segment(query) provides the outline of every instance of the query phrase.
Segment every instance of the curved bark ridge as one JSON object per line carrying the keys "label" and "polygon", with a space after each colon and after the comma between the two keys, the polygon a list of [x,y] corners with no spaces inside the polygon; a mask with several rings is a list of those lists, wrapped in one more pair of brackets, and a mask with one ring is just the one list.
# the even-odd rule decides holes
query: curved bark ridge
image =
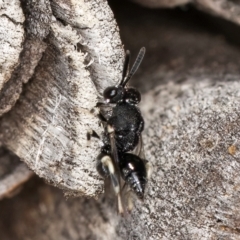
{"label": "curved bark ridge", "polygon": [[119,30],[114,19],[113,14],[108,5],[107,1],[103,0],[103,1],[96,0],[92,1],[76,0],[72,0],[70,5],[63,1],[52,1],[51,3],[54,14],[57,18],[61,18],[72,26],[77,32],[81,34],[82,38],[77,45],[83,52],[87,53],[86,64],[94,80],[94,82],[100,94],[107,87],[114,84],[121,79],[120,75],[122,70],[123,60],[124,55],[123,48],[119,35]]}
{"label": "curved bark ridge", "polygon": [[[38,53],[32,52],[30,62],[25,62],[28,75],[23,82],[31,76],[30,80],[24,89],[19,99],[11,111],[5,114],[1,120],[0,125],[2,131],[1,138],[4,145],[20,157],[32,170],[52,184],[66,190],[68,194],[91,196],[96,196],[102,191],[103,183],[96,170],[96,157],[99,152],[100,141],[93,138],[87,142],[87,132],[94,129],[100,136],[102,129],[98,119],[94,113],[98,95],[94,83],[100,81],[104,78],[106,82],[110,79],[115,82],[119,79],[121,68],[121,58],[123,54],[122,48],[116,24],[113,20],[113,16],[105,1],[81,2],[81,9],[79,2],[71,1],[67,2],[59,1],[45,1],[37,3],[24,3],[27,29],[29,38],[25,40],[30,44],[28,48],[35,49]],[[85,28],[80,28],[85,24],[83,19],[89,19],[92,13],[93,18]],[[94,4],[103,5],[100,9],[105,12],[95,11]],[[101,61],[95,61],[96,55],[91,53],[101,54]],[[46,28],[39,28],[40,23],[46,24]],[[106,25],[103,29],[102,20]],[[49,17],[43,17],[45,13]],[[36,43],[40,43],[43,49]],[[113,60],[116,64],[110,64]],[[100,76],[98,80],[94,76]],[[33,58],[38,59],[34,62]],[[111,36],[113,31],[115,35]]]}
{"label": "curved bark ridge", "polygon": [[[0,92],[3,89],[5,84],[9,81],[14,70],[19,64],[19,56],[22,50],[22,44],[24,40],[24,31],[23,27],[24,17],[22,10],[20,7],[20,2],[16,0],[10,2],[0,0],[0,23],[1,21],[0,30]],[[4,112],[9,110],[11,108],[11,104],[6,101],[2,102],[2,95],[0,98],[1,107],[0,108],[0,115],[2,114],[1,110],[3,107]]]}
{"label": "curved bark ridge", "polygon": [[18,57],[22,49],[21,45],[23,41],[24,36],[24,32],[22,24],[23,24],[24,18],[23,12],[22,12],[18,1],[12,1],[11,3],[1,2],[0,3],[1,7],[0,12],[0,19],[1,23],[0,30],[0,53],[1,51],[0,60],[0,89],[2,89],[3,85],[10,79],[11,73],[18,63]]}

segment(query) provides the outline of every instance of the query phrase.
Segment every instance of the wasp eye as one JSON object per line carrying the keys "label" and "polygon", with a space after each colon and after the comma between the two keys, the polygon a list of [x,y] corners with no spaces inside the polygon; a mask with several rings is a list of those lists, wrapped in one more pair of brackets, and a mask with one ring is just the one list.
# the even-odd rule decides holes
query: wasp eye
{"label": "wasp eye", "polygon": [[113,86],[115,87],[109,87],[104,90],[103,96],[106,101],[110,103],[116,103],[122,99],[123,95],[123,88],[121,87],[117,87]]}
{"label": "wasp eye", "polygon": [[115,97],[117,93],[117,88],[115,87],[110,87],[106,88],[103,94],[105,100],[106,99],[107,101],[107,99],[111,99]]}
{"label": "wasp eye", "polygon": [[112,89],[109,93],[110,98],[114,97],[117,93],[117,90],[116,89]]}

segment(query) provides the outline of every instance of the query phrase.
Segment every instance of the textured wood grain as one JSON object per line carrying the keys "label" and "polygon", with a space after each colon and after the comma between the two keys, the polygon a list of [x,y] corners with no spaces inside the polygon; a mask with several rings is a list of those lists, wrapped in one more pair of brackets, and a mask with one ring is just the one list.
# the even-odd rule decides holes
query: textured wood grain
{"label": "textured wood grain", "polygon": [[[11,111],[5,114],[0,122],[1,138],[4,145],[22,159],[32,170],[52,184],[64,189],[69,194],[96,196],[102,191],[103,183],[96,170],[96,158],[99,153],[100,141],[93,138],[91,142],[87,142],[87,131],[95,130],[100,136],[102,129],[99,120],[96,115],[98,111],[95,107],[99,95],[93,82],[97,85],[101,82],[103,87],[118,81],[121,75],[123,51],[118,33],[118,29],[106,1],[46,1],[41,2],[23,1],[21,6],[26,18],[25,24],[26,34],[20,59],[20,68],[15,69],[20,86],[13,85],[12,81],[8,81],[9,89],[3,89],[2,99],[11,107]],[[17,99],[10,89],[21,95],[16,104],[9,104]],[[27,83],[21,92],[23,82]]]}
{"label": "textured wood grain", "polygon": [[[124,236],[130,233],[129,239],[136,237],[136,239],[182,239],[186,238],[191,239],[239,239],[239,225],[240,177],[239,173],[240,169],[240,144],[239,140],[240,116],[240,99],[239,82],[237,76],[232,78],[229,82],[212,83],[210,78],[196,76],[192,76],[184,83],[180,84],[170,83],[165,86],[161,86],[150,92],[143,97],[142,109],[146,122],[146,130],[144,135],[146,154],[147,158],[154,166],[153,174],[148,188],[148,192],[144,204],[137,205],[137,209],[130,220],[123,220],[120,230]],[[237,150],[233,154],[229,154],[228,148],[234,146]]]}

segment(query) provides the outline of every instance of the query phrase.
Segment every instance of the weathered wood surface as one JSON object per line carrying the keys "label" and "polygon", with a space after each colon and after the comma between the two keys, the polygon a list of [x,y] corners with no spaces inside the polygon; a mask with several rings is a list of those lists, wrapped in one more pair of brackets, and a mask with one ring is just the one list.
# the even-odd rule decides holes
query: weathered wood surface
{"label": "weathered wood surface", "polygon": [[[115,6],[116,12],[122,18],[118,19],[123,38],[128,40],[128,47],[138,50],[140,46],[146,45],[147,53],[141,69],[133,82],[144,92],[141,107],[146,123],[144,135],[146,158],[152,163],[154,171],[148,187],[144,203],[136,202],[136,207],[132,214],[124,219],[117,216],[113,202],[108,202],[105,197],[97,201],[93,199],[77,198],[66,200],[61,191],[41,183],[30,182],[23,193],[12,199],[6,199],[0,202],[0,220],[0,232],[4,239],[147,239],[240,239],[239,207],[240,193],[239,161],[240,157],[240,108],[240,74],[239,70],[240,60],[240,49],[228,43],[221,37],[193,24],[188,24],[192,19],[179,20],[179,15],[176,17],[143,10],[128,4],[121,8],[121,4]],[[99,142],[93,138],[90,144],[86,142],[86,131],[82,134],[77,125],[80,119],[89,123],[88,127],[95,126],[94,130],[101,131],[97,118],[91,112],[97,98],[96,93],[91,81],[95,82],[99,91],[119,78],[112,75],[101,80],[94,69],[95,57],[90,70],[84,66],[92,61],[82,62],[82,49],[77,54],[79,61],[74,58],[72,53],[76,35],[69,30],[74,21],[66,21],[66,7],[59,7],[51,1],[50,8],[57,21],[51,24],[51,35],[43,42],[47,44],[30,80],[24,85],[24,90],[16,104],[9,112],[4,114],[1,121],[1,142],[18,155],[39,175],[48,181],[52,180],[52,184],[71,191],[76,195],[94,196],[102,190],[102,182],[95,171],[95,157],[99,149]],[[119,46],[118,61],[109,59],[108,64],[104,65],[116,70],[116,76],[120,75],[122,54],[122,49],[117,36]],[[68,154],[74,145],[71,154],[80,153],[85,155],[73,158],[74,166],[63,158],[56,164],[55,160],[62,153]],[[83,112],[94,122],[90,126],[90,119],[81,119],[85,93],[91,93],[90,104]],[[71,90],[77,80],[84,79],[74,92]],[[80,152],[83,145],[91,151],[93,155]],[[127,19],[125,12],[128,7],[132,14]],[[92,86],[91,91],[86,91],[85,82]],[[70,111],[71,107],[80,106],[80,110]],[[64,149],[64,143],[68,143],[69,135],[72,142]],[[70,73],[71,78],[68,83],[64,81]],[[24,126],[28,126],[36,131],[25,130]],[[76,172],[81,180],[74,181]],[[52,165],[44,165],[50,158]],[[102,69],[102,65],[97,65],[95,69]],[[84,174],[79,170],[90,171]],[[9,216],[10,211],[15,214]],[[34,103],[28,100],[35,99]],[[82,31],[89,29],[83,27]],[[70,46],[65,43],[70,41]]]}
{"label": "weathered wood surface", "polygon": [[[123,51],[118,33],[118,29],[106,1],[46,1],[41,2],[25,1],[15,3],[18,7],[18,11],[25,15],[25,22],[10,21],[13,12],[12,5],[6,1],[2,2],[5,12],[1,17],[8,19],[7,23],[23,30],[25,27],[24,38],[22,32],[21,47],[17,54],[13,55],[11,60],[15,62],[16,67],[11,69],[8,65],[1,66],[4,76],[12,75],[2,88],[1,100],[2,113],[8,111],[2,118],[0,124],[1,134],[0,138],[4,145],[18,156],[36,173],[55,186],[62,188],[70,194],[90,196],[97,196],[102,190],[103,183],[98,174],[95,167],[95,160],[99,152],[100,141],[94,139],[90,142],[87,141],[87,132],[93,129],[100,135],[102,130],[97,119],[95,106],[98,96],[93,81],[101,92],[109,83],[119,80],[121,75]],[[0,51],[10,51],[14,46],[8,38],[3,38]],[[8,26],[5,27],[2,31],[3,37]],[[11,62],[8,56],[3,62]],[[27,83],[22,91],[23,83]]]}

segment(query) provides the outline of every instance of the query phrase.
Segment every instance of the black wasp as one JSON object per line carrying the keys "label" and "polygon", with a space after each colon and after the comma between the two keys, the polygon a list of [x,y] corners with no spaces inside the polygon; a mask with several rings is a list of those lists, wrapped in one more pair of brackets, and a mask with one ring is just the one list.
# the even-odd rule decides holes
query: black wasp
{"label": "black wasp", "polygon": [[[103,95],[105,101],[101,104],[102,108],[111,106],[111,113],[107,118],[101,114],[101,117],[104,122],[105,129],[103,139],[104,145],[98,158],[98,165],[97,167],[100,174],[106,177],[110,177],[118,202],[118,210],[122,215],[125,211],[125,209],[122,198],[124,193],[127,200],[127,208],[129,212],[133,207],[131,194],[133,191],[139,199],[143,200],[145,187],[148,178],[150,174],[150,165],[145,159],[143,152],[142,139],[141,134],[144,128],[144,121],[140,111],[137,105],[140,102],[141,98],[139,91],[131,87],[127,87],[127,84],[138,68],[145,54],[145,49],[143,46],[140,51],[130,72],[129,73],[130,52],[126,50],[126,55],[123,70],[122,79],[118,85],[109,87],[104,90]],[[121,187],[121,177],[125,183]]]}

